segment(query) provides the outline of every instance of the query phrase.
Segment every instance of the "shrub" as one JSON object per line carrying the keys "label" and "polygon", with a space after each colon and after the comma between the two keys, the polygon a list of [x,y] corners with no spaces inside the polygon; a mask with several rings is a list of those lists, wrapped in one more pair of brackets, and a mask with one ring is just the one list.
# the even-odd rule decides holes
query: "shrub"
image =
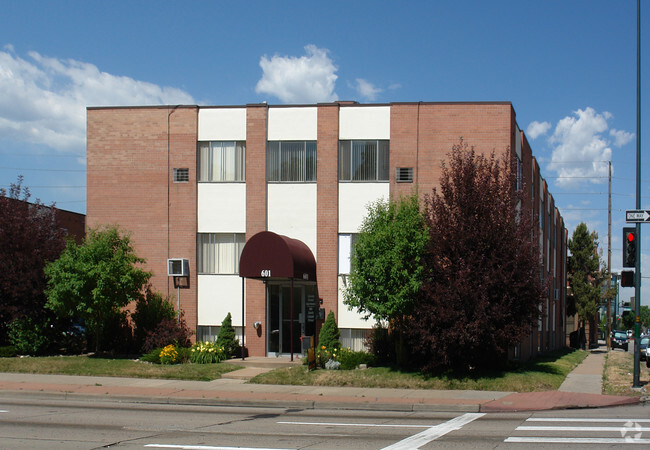
{"label": "shrub", "polygon": [[39,323],[33,320],[29,317],[23,317],[25,318],[15,319],[8,324],[8,335],[9,341],[13,346],[18,354],[25,355],[37,355],[46,352],[51,343],[49,332],[49,321],[46,320],[44,323]]}
{"label": "shrub", "polygon": [[227,358],[224,348],[215,343],[207,342],[197,342],[192,347],[190,353],[190,360],[192,363],[203,364],[208,364],[217,363]]}
{"label": "shrub", "polygon": [[162,350],[162,348],[156,348],[158,349],[154,349],[147,353],[143,354],[140,358],[141,361],[157,364],[160,364],[160,354]]}
{"label": "shrub", "polygon": [[14,346],[3,346],[1,347],[0,348],[0,358],[6,358],[18,356],[16,350]]}
{"label": "shrub", "polygon": [[217,337],[216,344],[223,349],[226,359],[230,358],[238,352],[240,345],[238,340],[235,336],[235,331],[232,325],[231,313],[228,313],[222,323]]}
{"label": "shrub", "polygon": [[318,344],[321,349],[324,348],[332,350],[337,350],[341,347],[340,338],[340,331],[338,328],[333,311],[330,311],[320,331],[319,336],[319,340]]}
{"label": "shrub", "polygon": [[142,348],[143,352],[147,353],[154,349],[164,347],[173,344],[178,347],[190,347],[190,337],[191,333],[187,326],[181,312],[178,322],[176,319],[163,319],[153,331],[148,332]]}
{"label": "shrub", "polygon": [[354,351],[348,348],[341,348],[338,354],[337,358],[341,365],[341,370],[353,370],[357,368],[361,364],[365,364],[369,366],[374,365],[374,355],[364,351]]}
{"label": "shrub", "polygon": [[[128,316],[126,311],[113,311],[105,317],[101,326],[100,339],[102,345],[102,349],[110,353],[126,354],[130,353],[133,347],[133,330],[128,320]],[[97,348],[93,340],[97,338],[91,333],[88,337],[91,342],[89,345],[90,348]]]}
{"label": "shrub", "polygon": [[385,366],[393,366],[396,362],[395,343],[387,329],[378,324],[376,324],[370,332],[366,339],[366,344],[378,365]]}
{"label": "shrub", "polygon": [[134,335],[136,345],[141,351],[148,334],[155,331],[159,324],[164,320],[174,320],[177,316],[172,302],[159,293],[153,292],[151,286],[147,286],[145,296],[137,299],[135,312],[130,316],[135,326]]}
{"label": "shrub", "polygon": [[159,354],[160,358],[160,364],[178,364],[180,361],[178,352],[174,344],[170,344],[163,348]]}

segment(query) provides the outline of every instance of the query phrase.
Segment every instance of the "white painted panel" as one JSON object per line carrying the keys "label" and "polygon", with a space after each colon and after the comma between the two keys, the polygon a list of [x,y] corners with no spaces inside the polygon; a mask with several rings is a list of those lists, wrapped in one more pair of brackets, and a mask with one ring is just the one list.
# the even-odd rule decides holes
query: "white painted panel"
{"label": "white painted panel", "polygon": [[233,326],[242,326],[242,279],[237,275],[198,275],[198,325],[207,326],[220,326],[222,322],[229,312],[231,313]]}
{"label": "white painted panel", "polygon": [[390,139],[390,106],[383,106],[369,107],[366,106],[362,107],[341,107],[339,115],[339,138],[343,140],[354,139]]}
{"label": "white painted panel", "polygon": [[344,288],[343,277],[339,275],[338,280],[338,286],[339,290],[338,295],[338,311],[337,324],[339,328],[368,329],[372,328],[375,322],[372,317],[367,320],[365,320],[361,314],[357,313],[355,308],[351,312],[348,308],[348,306],[343,303],[343,298],[342,289]]}
{"label": "white painted panel", "polygon": [[382,199],[389,199],[389,183],[339,183],[339,233],[357,233],[367,212],[367,207],[369,203]]}
{"label": "white painted panel", "polygon": [[317,187],[315,183],[305,183],[279,184],[270,183],[268,187],[268,230],[304,242],[311,250],[315,258],[317,258]]}
{"label": "white painted panel", "polygon": [[198,141],[221,141],[225,140],[232,141],[246,141],[246,108],[200,108],[198,118]]}
{"label": "white painted panel", "polygon": [[317,140],[317,107],[293,107],[291,108],[269,108],[268,117],[268,140],[273,141],[286,140]]}
{"label": "white painted panel", "polygon": [[246,183],[198,183],[198,233],[215,232],[234,232],[244,233],[246,229]]}

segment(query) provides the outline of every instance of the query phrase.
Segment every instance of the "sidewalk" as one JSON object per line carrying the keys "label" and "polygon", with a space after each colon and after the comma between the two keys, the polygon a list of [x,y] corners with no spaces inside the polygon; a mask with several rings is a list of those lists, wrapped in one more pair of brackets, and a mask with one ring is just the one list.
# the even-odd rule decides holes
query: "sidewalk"
{"label": "sidewalk", "polygon": [[227,377],[209,382],[130,378],[0,373],[0,399],[25,391],[41,397],[75,400],[88,399],[139,403],[188,404],[222,406],[247,406],[313,409],[317,408],[328,409],[415,411],[444,412],[488,412],[600,407],[636,404],[641,398],[601,395],[603,367],[606,351],[594,350],[567,378],[558,391],[526,393],[456,390],[428,390],[270,385],[246,384],[247,379],[280,364],[296,364],[280,360],[274,361],[267,358],[248,358],[244,369],[233,372]]}

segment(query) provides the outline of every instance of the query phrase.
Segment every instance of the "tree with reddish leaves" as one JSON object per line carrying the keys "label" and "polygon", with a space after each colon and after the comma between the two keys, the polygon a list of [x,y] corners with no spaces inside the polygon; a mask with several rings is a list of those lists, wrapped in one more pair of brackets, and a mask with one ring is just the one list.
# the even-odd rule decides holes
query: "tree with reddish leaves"
{"label": "tree with reddish leaves", "polygon": [[31,195],[28,188],[22,186],[23,179],[21,175],[15,184],[11,184],[9,190],[0,189],[0,341],[6,341],[6,325],[14,319],[29,317],[38,321],[48,313],[44,310],[46,299],[44,292],[46,281],[44,270],[46,263],[57,259],[65,247],[64,230],[56,225],[56,208],[45,206],[38,200],[34,203],[29,202]]}
{"label": "tree with reddish leaves", "polygon": [[466,372],[476,368],[494,368],[506,364],[508,348],[517,344],[528,335],[540,316],[540,307],[548,294],[546,283],[540,279],[541,265],[536,226],[531,212],[525,210],[522,191],[517,190],[516,177],[509,159],[498,160],[493,153],[488,157],[477,153],[461,140],[449,155],[449,166],[443,164],[440,187],[425,198],[425,213],[430,236],[425,258],[425,277],[415,311],[408,328],[409,340],[417,368],[425,372],[447,371]]}

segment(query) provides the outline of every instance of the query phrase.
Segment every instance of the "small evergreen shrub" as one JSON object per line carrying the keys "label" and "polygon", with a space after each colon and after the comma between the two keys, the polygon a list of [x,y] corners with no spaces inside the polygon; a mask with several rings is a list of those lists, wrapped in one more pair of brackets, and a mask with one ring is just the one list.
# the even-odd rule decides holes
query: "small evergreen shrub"
{"label": "small evergreen shrub", "polygon": [[319,340],[318,344],[320,348],[324,347],[332,351],[338,350],[341,346],[340,339],[340,331],[336,323],[335,317],[333,311],[330,311],[320,331],[319,336]]}
{"label": "small evergreen shrub", "polygon": [[235,330],[232,325],[232,320],[231,313],[228,313],[222,322],[216,341],[216,344],[221,348],[227,359],[233,357],[239,350],[240,345],[238,340],[235,336]]}
{"label": "small evergreen shrub", "polygon": [[210,364],[217,363],[227,358],[224,348],[215,343],[207,342],[197,342],[192,347],[190,351],[190,362],[198,364]]}

